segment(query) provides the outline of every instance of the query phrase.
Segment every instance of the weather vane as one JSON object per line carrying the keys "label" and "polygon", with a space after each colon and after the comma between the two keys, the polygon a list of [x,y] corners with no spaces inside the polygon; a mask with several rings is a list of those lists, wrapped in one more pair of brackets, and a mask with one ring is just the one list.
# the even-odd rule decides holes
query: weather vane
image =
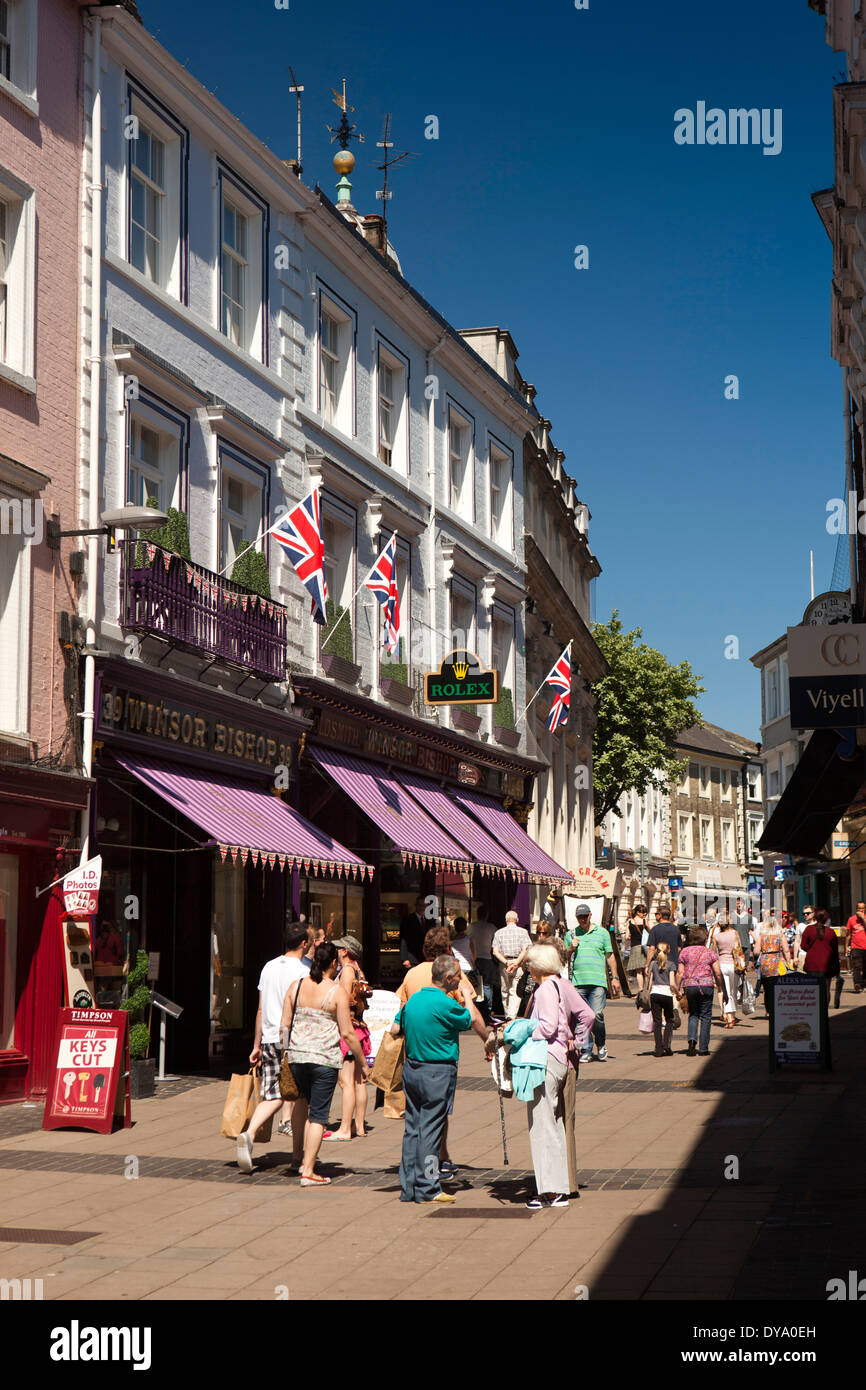
{"label": "weather vane", "polygon": [[355,108],[347,104],[346,89],[346,78],[342,82],[342,95],[335,89],[331,89],[334,103],[341,109],[342,115],[340,124],[336,129],[330,126],[327,127],[331,137],[331,143],[338,140],[343,150],[347,150],[351,139],[356,139],[360,142],[364,141],[363,134],[357,133],[357,126],[348,122],[347,112],[354,112]]}

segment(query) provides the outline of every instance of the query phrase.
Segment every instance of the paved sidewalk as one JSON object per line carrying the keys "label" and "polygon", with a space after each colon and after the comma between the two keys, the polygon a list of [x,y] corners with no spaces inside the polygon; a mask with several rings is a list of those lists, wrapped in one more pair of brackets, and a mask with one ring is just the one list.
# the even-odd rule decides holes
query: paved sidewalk
{"label": "paved sidewalk", "polygon": [[577,1135],[581,1197],[564,1210],[527,1211],[523,1201],[534,1192],[524,1105],[505,1102],[509,1165],[503,1163],[498,1100],[477,1039],[465,1038],[449,1147],[460,1167],[454,1207],[432,1208],[400,1204],[397,1174],[403,1125],[369,1106],[367,1139],[323,1147],[321,1170],[334,1179],[329,1189],[302,1189],[286,1168],[291,1144],[275,1131],[271,1145],[256,1147],[257,1171],[249,1177],[237,1171],[234,1144],[218,1135],[226,1082],[171,1083],[172,1094],[134,1103],[134,1127],[105,1136],[73,1131],[41,1131],[41,1108],[0,1107],[0,1279],[42,1278],[45,1299],[310,1299],[318,1297],[380,1299],[576,1298],[585,1289],[589,1299],[826,1299],[826,1282],[862,1265],[865,1229],[850,1159],[866,1135],[866,1077],[859,1063],[866,1043],[866,1013],[847,985],[841,1011],[831,1011],[835,1072],[823,1077],[769,1077],[763,1011],[728,1034],[714,1024],[710,1058],[692,1060],[685,1055],[685,1027],[674,1035],[674,1057],[655,1060],[651,1041],[637,1034],[634,1005],[625,1001],[607,1006],[609,1062],[582,1066],[578,1088]]}

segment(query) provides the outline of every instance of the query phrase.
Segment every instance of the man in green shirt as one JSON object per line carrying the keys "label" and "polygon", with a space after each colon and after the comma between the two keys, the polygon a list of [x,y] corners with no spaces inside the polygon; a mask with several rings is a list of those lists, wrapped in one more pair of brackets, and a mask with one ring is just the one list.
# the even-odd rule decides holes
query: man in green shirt
{"label": "man in green shirt", "polygon": [[[565,940],[566,949],[573,949],[572,982],[596,1016],[592,1031],[588,1034],[581,1056],[581,1061],[590,1062],[593,1055],[593,1036],[598,1046],[598,1061],[607,1061],[606,1034],[604,1018],[608,982],[607,961],[613,950],[610,934],[606,928],[594,924],[591,919],[591,907],[581,901],[576,908],[577,931],[567,933]],[[610,975],[614,994],[618,993],[618,982],[614,973]]]}
{"label": "man in green shirt", "polygon": [[[402,1081],[406,1100],[405,1125],[400,1168],[401,1200],[405,1202],[454,1202],[454,1196],[441,1191],[439,1165],[440,1146],[446,1119],[454,1100],[459,1056],[459,1034],[472,1028],[487,1044],[488,1030],[474,1005],[471,987],[462,982],[459,964],[452,955],[440,955],[432,962],[432,984],[413,993],[396,1016],[391,1032],[405,1034],[406,1052]],[[463,1005],[449,995],[459,990],[463,997]]]}

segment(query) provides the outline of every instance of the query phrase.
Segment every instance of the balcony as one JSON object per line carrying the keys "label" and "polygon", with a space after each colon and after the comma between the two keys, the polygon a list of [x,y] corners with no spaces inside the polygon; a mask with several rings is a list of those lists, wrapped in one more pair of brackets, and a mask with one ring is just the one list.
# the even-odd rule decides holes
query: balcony
{"label": "balcony", "polygon": [[270,599],[263,599],[231,581],[147,542],[128,539],[121,541],[121,623],[122,628],[166,641],[170,646],[230,664],[262,679],[282,682],[286,675],[287,609]]}

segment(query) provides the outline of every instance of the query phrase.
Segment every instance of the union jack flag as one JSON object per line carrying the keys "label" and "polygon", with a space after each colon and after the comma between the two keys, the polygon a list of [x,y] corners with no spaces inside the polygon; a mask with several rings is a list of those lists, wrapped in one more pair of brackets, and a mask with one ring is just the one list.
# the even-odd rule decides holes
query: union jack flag
{"label": "union jack flag", "polygon": [[382,606],[386,632],[386,649],[392,656],[398,649],[400,633],[400,613],[396,571],[396,531],[379,557],[364,585],[373,592],[378,602]]}
{"label": "union jack flag", "polygon": [[570,649],[570,642],[551,670],[545,682],[553,687],[556,692],[549,714],[548,723],[548,731],[553,732],[567,723],[569,713],[571,682],[571,660]]}
{"label": "union jack flag", "polygon": [[324,548],[320,512],[319,492],[316,488],[294,508],[283,516],[268,532],[283,546],[302,583],[308,591],[312,600],[311,611],[313,619],[322,625],[326,623],[327,590],[324,567]]}

